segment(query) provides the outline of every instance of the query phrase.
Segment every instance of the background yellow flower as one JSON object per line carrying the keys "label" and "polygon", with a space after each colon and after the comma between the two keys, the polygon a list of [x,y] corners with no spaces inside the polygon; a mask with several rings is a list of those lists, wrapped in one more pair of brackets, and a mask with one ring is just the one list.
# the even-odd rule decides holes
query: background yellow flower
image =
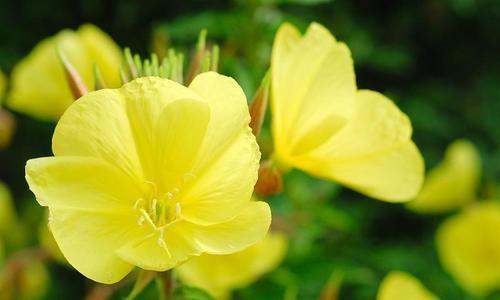
{"label": "background yellow flower", "polygon": [[264,274],[271,271],[278,266],[285,256],[288,242],[286,235],[276,232],[274,233],[270,232],[263,240],[252,246],[242,251],[233,254],[225,255],[213,255],[205,254],[191,259],[177,268],[180,279],[188,285],[202,288],[206,290],[217,299],[229,299],[232,290],[245,287],[255,281]]}
{"label": "background yellow flower", "polygon": [[53,149],[55,156],[30,160],[26,167],[27,180],[39,203],[50,208],[49,227],[61,251],[70,264],[87,277],[99,282],[112,283],[119,281],[136,266],[146,270],[163,271],[173,268],[192,256],[204,253],[217,254],[230,254],[241,250],[261,240],[267,232],[271,219],[270,208],[265,202],[250,201],[256,179],[260,157],[259,149],[249,127],[249,115],[245,96],[235,80],[209,71],[197,76],[187,88],[173,81],[156,77],[139,78],[118,89],[107,89],[89,93],[70,106],[58,123],[53,139]]}
{"label": "background yellow flower", "polygon": [[470,206],[466,208],[461,212],[445,221],[439,228],[436,235],[436,240],[439,257],[443,266],[455,279],[461,286],[471,293],[480,295],[487,294],[492,291],[500,288],[500,206],[497,202],[489,201],[485,201]]}
{"label": "background yellow flower", "polygon": [[423,213],[443,213],[463,206],[468,203],[475,200],[477,196],[476,194],[481,175],[481,160],[478,151],[472,143],[466,140],[456,140],[447,147],[444,160],[437,166],[428,173],[421,191],[416,199],[408,203],[408,207],[412,210]]}
{"label": "background yellow flower", "polygon": [[94,85],[93,74],[94,63],[98,66],[108,87],[116,87],[120,86],[119,70],[122,59],[121,51],[109,36],[93,25],[85,24],[76,31],[66,29],[40,42],[25,59],[20,62],[12,71],[11,84],[7,105],[13,110],[46,120],[57,120],[65,110],[74,100],[65,78],[64,72],[60,61],[57,55],[57,48],[61,51],[82,77],[84,82],[92,90]]}
{"label": "background yellow flower", "polygon": [[272,55],[272,127],[275,149],[273,158],[282,168],[295,167],[301,169],[313,175],[334,180],[372,197],[393,202],[406,201],[416,196],[422,183],[424,166],[422,157],[411,139],[412,129],[408,117],[398,109],[392,101],[377,92],[366,90],[357,90],[352,60],[350,51],[346,45],[336,41],[327,29],[316,23],[311,23],[303,37],[291,24],[285,24],[280,27],[275,38]]}
{"label": "background yellow flower", "polygon": [[398,271],[392,271],[385,277],[380,285],[376,300],[437,300],[438,298],[425,288],[420,281],[409,273]]}

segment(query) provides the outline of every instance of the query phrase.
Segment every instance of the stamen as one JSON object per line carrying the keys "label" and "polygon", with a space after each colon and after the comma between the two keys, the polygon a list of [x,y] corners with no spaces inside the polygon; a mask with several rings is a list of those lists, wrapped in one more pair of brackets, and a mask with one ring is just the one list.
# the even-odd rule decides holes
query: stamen
{"label": "stamen", "polygon": [[140,204],[144,199],[142,198],[138,198],[135,202],[133,206],[134,209],[138,209],[138,208]]}
{"label": "stamen", "polygon": [[166,196],[168,200],[172,200],[174,198],[174,194],[173,196],[172,192],[168,192],[167,191]]}
{"label": "stamen", "polygon": [[153,221],[149,215],[146,211],[147,210],[145,210],[141,208],[140,211],[142,214],[142,215],[145,219],[153,228],[154,229],[156,230],[157,228]]}

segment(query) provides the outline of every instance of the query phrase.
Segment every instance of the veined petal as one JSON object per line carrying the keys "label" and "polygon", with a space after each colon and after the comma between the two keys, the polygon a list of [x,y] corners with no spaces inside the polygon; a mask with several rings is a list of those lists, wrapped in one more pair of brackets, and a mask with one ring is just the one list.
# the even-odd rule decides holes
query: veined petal
{"label": "veined petal", "polygon": [[324,161],[303,161],[299,167],[315,175],[337,181],[355,190],[374,198],[391,202],[401,202],[408,201],[415,197],[419,191],[424,177],[424,165],[422,156],[413,142],[408,141],[384,150],[363,156],[355,157],[351,159],[340,160],[328,162]]}
{"label": "veined petal", "polygon": [[143,227],[142,234],[137,238],[128,242],[120,248],[116,250],[116,254],[121,258],[126,261],[143,269],[161,272],[168,270],[178,265],[194,255],[198,255],[202,252],[195,247],[189,239],[176,230],[176,227],[181,226],[182,222],[166,229],[162,237],[159,232],[153,232]]}
{"label": "veined petal", "polygon": [[204,253],[215,254],[228,254],[240,251],[264,238],[267,233],[271,219],[271,212],[268,204],[260,201],[250,201],[241,211],[241,213],[230,220],[222,223],[205,226],[198,225],[191,223],[184,223],[176,228],[179,232],[183,232],[183,235],[190,238],[193,244]]}
{"label": "veined petal", "polygon": [[357,96],[357,111],[351,120],[336,134],[327,141],[312,151],[293,158],[294,165],[316,175],[338,181],[369,196],[392,202],[407,201],[416,196],[422,184],[424,167],[422,158],[418,150],[411,140],[411,125],[406,115],[397,108],[394,103],[379,93],[368,91],[358,91]]}
{"label": "veined petal", "polygon": [[154,77],[145,77],[133,81],[116,90],[101,90],[87,94],[70,107],[61,118],[56,128],[53,139],[53,151],[56,156],[85,156],[101,158],[121,168],[127,173],[141,181],[155,181],[157,174],[155,170],[158,156],[153,146],[158,138],[157,129],[159,119],[164,107],[173,101],[181,99],[196,99],[201,100],[197,94],[175,82]]}
{"label": "veined petal", "polygon": [[115,254],[114,250],[120,248],[126,241],[136,237],[136,218],[132,215],[112,213],[106,213],[88,212],[80,210],[74,210],[50,208],[49,226],[61,251],[70,264],[87,277],[95,281],[108,284],[117,282],[127,275],[131,271],[134,266],[122,260]]}
{"label": "veined petal", "polygon": [[88,157],[48,157],[29,160],[26,166],[26,179],[38,202],[43,206],[48,206],[52,208],[69,208],[90,211],[130,211],[135,201],[141,197],[141,192],[132,179],[114,166],[102,160]]}
{"label": "veined petal", "polygon": [[160,184],[159,189],[166,191],[171,190],[176,187],[178,188],[194,179],[194,175],[191,170],[204,138],[210,117],[210,112],[208,104],[197,100],[181,99],[167,104],[160,116],[156,130],[156,138],[152,147],[155,154],[156,162],[157,178],[162,179],[157,182]]}
{"label": "veined petal", "polygon": [[85,24],[80,26],[77,32],[93,63],[97,64],[103,76],[106,83],[109,87],[120,87],[119,68],[122,62],[122,54],[120,49],[108,35],[97,27],[91,24]]}
{"label": "veined petal", "polygon": [[200,150],[193,172],[200,173],[212,163],[230,146],[241,133],[243,129],[248,127],[250,119],[246,98],[241,88],[234,79],[219,74],[214,72],[207,72],[196,76],[188,88],[195,92],[208,102],[211,113],[210,122],[206,134],[204,142]]}
{"label": "veined petal", "polygon": [[250,199],[257,178],[257,174],[259,166],[260,154],[255,138],[249,128],[244,128],[236,139],[222,155],[200,176],[196,178],[192,187],[185,192],[182,202],[182,216],[191,222],[203,225],[207,225],[227,221],[243,209]]}
{"label": "veined petal", "polygon": [[[286,155],[290,152],[300,153],[309,149],[295,148],[295,144],[299,142],[305,135],[316,134],[310,130],[318,128],[318,124],[327,118],[348,119],[352,114],[354,105],[356,86],[352,60],[349,49],[343,44],[337,43],[328,30],[317,23],[312,23],[302,38],[297,42],[292,30],[286,28],[279,32],[275,42],[277,50],[273,52],[272,65],[272,83],[273,127],[275,139],[275,147],[278,154]],[[287,39],[293,41],[282,45]],[[324,135],[317,135],[321,139],[325,139]],[[315,144],[319,144],[324,140],[318,140]]]}
{"label": "veined petal", "polygon": [[[157,164],[163,154],[158,152],[158,145],[163,143],[161,141],[163,133],[161,127],[165,126],[163,118],[167,116],[164,112],[166,106],[178,100],[188,100],[204,102],[196,93],[176,82],[156,77],[143,77],[126,84],[119,90],[125,99],[125,115],[128,121],[131,135],[135,144],[136,153],[143,171],[143,175],[145,180],[158,183],[162,181],[158,176],[158,168]],[[203,124],[205,117],[200,117],[200,120]]]}
{"label": "veined petal", "polygon": [[411,124],[408,118],[390,99],[379,93],[367,90],[359,90],[356,95],[356,113],[346,126],[322,145],[310,153],[311,156],[330,160],[350,158],[377,152],[386,149],[403,142],[410,140],[412,131]]}
{"label": "veined petal", "polygon": [[437,213],[449,211],[460,207],[476,199],[476,192],[481,176],[481,162],[479,154],[473,144],[465,140],[457,140],[450,145],[447,150],[444,161],[429,172],[426,178],[422,189],[418,196],[415,200],[408,203],[408,207],[413,210],[424,213]]}
{"label": "veined petal", "polygon": [[85,95],[68,108],[58,123],[54,133],[52,144],[54,155],[59,156],[78,156],[99,158],[121,168],[128,174],[138,179],[143,177],[141,167],[126,111],[124,98],[118,90],[100,90]]}

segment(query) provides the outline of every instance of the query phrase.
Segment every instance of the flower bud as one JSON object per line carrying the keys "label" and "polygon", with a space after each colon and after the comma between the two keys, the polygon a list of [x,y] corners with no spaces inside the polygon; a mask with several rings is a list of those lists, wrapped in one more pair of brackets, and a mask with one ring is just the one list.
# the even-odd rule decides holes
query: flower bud
{"label": "flower bud", "polygon": [[260,168],[259,167],[258,179],[254,189],[255,193],[259,196],[265,196],[274,195],[282,192],[283,188],[283,184],[282,175],[280,171],[270,160],[262,162]]}

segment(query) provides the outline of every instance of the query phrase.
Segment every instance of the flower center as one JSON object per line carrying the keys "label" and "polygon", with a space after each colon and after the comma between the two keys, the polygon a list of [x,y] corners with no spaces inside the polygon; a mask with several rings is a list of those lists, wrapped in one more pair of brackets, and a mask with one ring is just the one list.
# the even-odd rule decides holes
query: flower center
{"label": "flower center", "polygon": [[180,194],[181,192],[179,188],[173,188],[172,190],[165,193],[160,193],[153,182],[147,182],[152,188],[150,193],[147,193],[146,197],[137,199],[133,207],[138,214],[137,224],[140,226],[150,226],[153,230],[153,234],[158,234],[157,244],[162,248],[170,255],[169,251],[164,239],[164,233],[167,228],[173,225],[181,220],[181,213],[182,209],[180,201]]}

